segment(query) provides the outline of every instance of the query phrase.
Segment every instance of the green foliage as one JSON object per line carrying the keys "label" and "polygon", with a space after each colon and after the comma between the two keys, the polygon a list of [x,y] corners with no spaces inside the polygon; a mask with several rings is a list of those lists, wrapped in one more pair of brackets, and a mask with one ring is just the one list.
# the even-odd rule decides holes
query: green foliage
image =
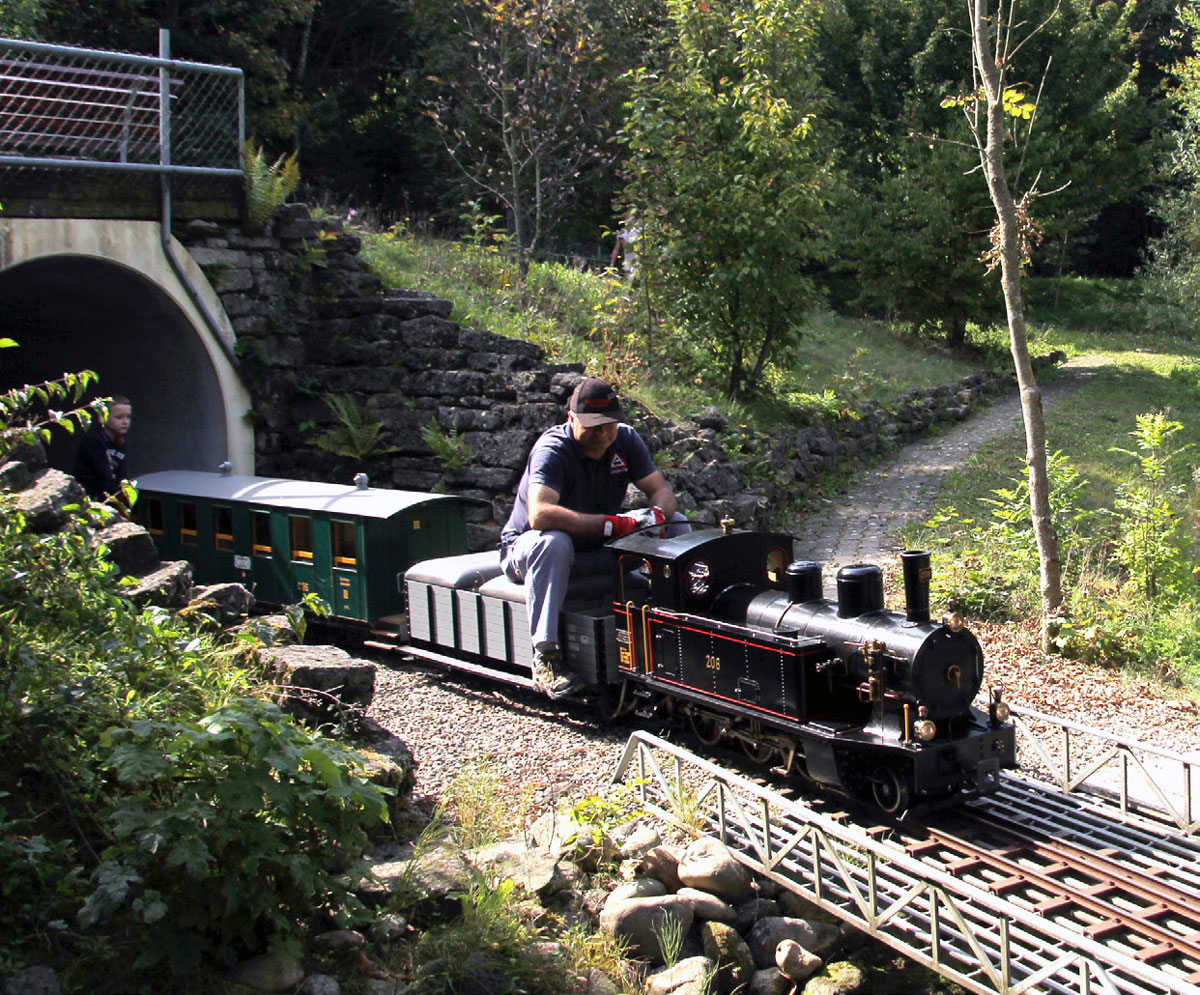
{"label": "green foliage", "polygon": [[446,788],[443,801],[456,818],[455,834],[461,846],[468,849],[493,843],[503,838],[519,826],[531,796],[530,786],[522,786],[519,798],[514,801],[511,791],[505,789],[499,772],[491,758],[483,757],[464,764]]}
{"label": "green foliage", "polygon": [[532,992],[559,992],[572,990],[560,964],[530,955],[529,947],[536,939],[533,921],[544,913],[537,902],[519,895],[511,879],[489,878],[472,867],[468,889],[458,895],[462,914],[453,921],[424,933],[417,946],[417,960],[422,963],[437,962],[440,990],[451,992],[465,991],[464,981],[472,969],[492,963],[486,969],[494,976],[498,967],[510,978],[513,986],[506,990]]}
{"label": "green foliage", "polygon": [[261,147],[250,141],[244,147],[247,224],[250,229],[256,231],[263,230],[282,204],[298,187],[300,180],[298,160],[295,153],[289,156],[282,155],[273,163],[269,163]]}
{"label": "green foliage", "polygon": [[440,91],[430,102],[426,111],[438,129],[448,155],[471,191],[503,207],[522,274],[533,254],[541,250],[567,207],[575,198],[582,177],[606,161],[608,94],[597,30],[584,3],[571,0],[466,0],[449,14],[458,34],[441,54]]}
{"label": "green foliage", "polygon": [[41,0],[9,0],[0,9],[0,37],[17,38],[35,38],[37,25],[41,17]]}
{"label": "green foliage", "polygon": [[448,469],[460,468],[470,464],[476,459],[473,450],[463,441],[462,434],[456,430],[445,432],[433,416],[428,424],[421,429],[421,438],[442,466]]}
{"label": "green foliage", "polygon": [[1182,423],[1169,419],[1161,412],[1139,414],[1135,432],[1136,450],[1114,449],[1140,462],[1140,477],[1121,486],[1115,504],[1119,525],[1115,551],[1117,559],[1129,572],[1130,580],[1138,592],[1152,600],[1167,592],[1179,593],[1185,586],[1195,589],[1196,567],[1186,561],[1192,543],[1179,535],[1180,520],[1176,508],[1182,495],[1182,485],[1173,478],[1173,471],[1183,455],[1193,445],[1174,446],[1171,441],[1184,427]]}
{"label": "green foliage", "polygon": [[373,398],[363,405],[350,395],[338,395],[327,393],[324,398],[337,423],[334,427],[324,430],[312,440],[314,445],[323,450],[359,462],[396,452],[396,448],[385,443],[386,430],[381,422],[370,414]]}
{"label": "green foliage", "polygon": [[[295,943],[303,919],[319,904],[342,918],[354,916],[357,907],[335,875],[361,855],[368,830],[387,818],[386,792],[365,782],[359,757],[340,745],[301,728],[253,693],[266,691],[253,637],[229,641],[199,617],[184,617],[159,608],[138,609],[121,596],[122,581],[88,521],[79,517],[54,534],[29,534],[11,496],[0,496],[0,756],[0,868],[6,919],[0,958],[6,965],[45,960],[65,965],[67,983],[100,992],[137,990],[207,965],[215,967],[267,946]],[[42,400],[37,388],[24,389],[25,403]],[[20,438],[8,422],[0,439]]]}
{"label": "green foliage", "polygon": [[823,98],[816,75],[813,43],[819,5],[791,0],[700,5],[672,0],[668,4],[677,35],[669,66],[658,72],[640,71],[633,76],[633,96],[622,139],[628,149],[628,184],[622,197],[630,228],[636,228],[640,271],[650,286],[657,306],[725,373],[724,395],[731,399],[755,390],[769,359],[799,337],[804,316],[819,297],[811,267],[824,256],[820,242],[832,176],[822,122]]}
{"label": "green foliage", "polygon": [[597,846],[618,827],[642,815],[644,811],[634,789],[635,785],[620,784],[611,788],[603,794],[590,794],[576,802],[570,810],[570,819],[578,825],[589,828],[593,843]]}
{"label": "green foliage", "polygon": [[192,970],[209,958],[228,961],[294,934],[296,910],[329,906],[349,925],[361,909],[348,888],[329,873],[328,857],[355,860],[367,845],[367,827],[388,819],[383,791],[364,779],[361,761],[346,748],[296,725],[273,704],[250,698],[236,700],[193,722],[141,720],[105,731],[97,745],[108,754],[103,767],[114,776],[120,794],[100,811],[112,840],[94,874],[95,887],[78,915],[85,930],[101,922],[110,929],[119,924],[145,945],[135,967],[152,967],[165,958],[175,973]]}
{"label": "green foliage", "polygon": [[[85,406],[62,410],[54,406],[59,404],[78,405],[87,390],[98,378],[93,371],[68,373],[53,381],[13,388],[0,395],[0,457],[19,444],[49,441],[54,428],[59,427],[72,434],[77,427],[86,430],[95,415],[104,415],[107,399],[98,399]],[[1,339],[0,348],[15,348],[18,344],[10,339]]]}
{"label": "green foliage", "polygon": [[[983,499],[989,517],[983,522],[964,516],[953,506],[940,509],[924,524],[932,530],[931,545],[956,548],[956,555],[946,569],[934,572],[933,590],[935,598],[951,608],[979,618],[1007,618],[1036,610],[1037,599],[1038,554],[1033,533],[1027,475],[1021,474]],[[1060,451],[1047,456],[1047,468],[1050,486],[1050,505],[1063,557],[1081,556],[1090,539],[1090,527],[1095,515],[1081,506],[1082,475]]]}

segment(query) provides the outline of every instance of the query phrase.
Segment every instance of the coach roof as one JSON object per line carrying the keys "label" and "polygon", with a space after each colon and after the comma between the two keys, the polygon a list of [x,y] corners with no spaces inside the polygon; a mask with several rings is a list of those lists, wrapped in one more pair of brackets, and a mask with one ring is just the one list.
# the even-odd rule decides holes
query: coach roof
{"label": "coach roof", "polygon": [[179,496],[284,508],[385,519],[417,506],[448,501],[475,503],[476,499],[459,496],[369,487],[361,489],[355,486],[246,475],[225,475],[207,471],[171,470],[140,475],[136,481],[139,491],[164,493]]}

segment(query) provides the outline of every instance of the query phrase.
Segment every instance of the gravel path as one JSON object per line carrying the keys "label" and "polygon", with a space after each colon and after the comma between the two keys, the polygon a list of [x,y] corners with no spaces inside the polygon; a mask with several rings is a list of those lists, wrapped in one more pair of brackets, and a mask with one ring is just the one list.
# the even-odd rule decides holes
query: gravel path
{"label": "gravel path", "polygon": [[[1022,415],[1019,395],[1014,385],[1011,392],[999,398],[980,413],[941,432],[902,447],[885,460],[859,474],[845,495],[824,499],[822,507],[789,527],[805,556],[825,565],[826,596],[836,595],[835,568],[852,563],[877,563],[888,568],[897,566],[900,547],[895,537],[902,526],[927,517],[933,510],[939,488],[947,473],[960,467],[965,459],[983,444],[1008,432],[1020,432]],[[1056,378],[1041,384],[1044,411],[1049,411],[1062,398],[1074,391],[1096,372],[1092,361],[1076,359],[1062,366]]]}
{"label": "gravel path", "polygon": [[[521,689],[493,686],[465,675],[447,673],[389,655],[381,661],[371,716],[405,740],[418,762],[417,795],[437,799],[462,767],[484,760],[500,781],[515,823],[524,822],[561,798],[576,800],[603,789],[615,769],[631,727],[623,724],[606,730],[580,705],[563,706]],[[825,580],[833,579],[838,564],[879,561],[889,572],[897,559],[896,530],[906,522],[929,515],[942,478],[979,445],[1007,431],[1020,431],[1020,407],[1015,392],[969,420],[937,436],[907,446],[861,476],[851,491],[793,528],[805,555],[826,564]],[[1030,652],[1031,632],[1012,625],[977,625],[988,662],[988,684],[1002,684],[1013,702],[1180,751],[1200,750],[1200,710],[1193,701],[1166,699],[1159,684],[1127,681],[1105,670]],[[1094,374],[1094,367],[1076,361],[1043,387],[1046,409]]]}

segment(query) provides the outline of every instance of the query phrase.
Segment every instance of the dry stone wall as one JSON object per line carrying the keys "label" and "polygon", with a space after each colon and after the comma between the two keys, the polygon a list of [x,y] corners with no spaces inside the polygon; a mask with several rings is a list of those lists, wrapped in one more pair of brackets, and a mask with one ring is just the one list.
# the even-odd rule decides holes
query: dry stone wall
{"label": "dry stone wall", "polygon": [[[253,399],[258,473],[306,479],[346,480],[362,470],[379,486],[415,490],[444,489],[485,499],[471,527],[471,545],[479,550],[495,544],[529,449],[540,431],[563,418],[566,399],[583,372],[581,366],[548,364],[538,346],[460,325],[452,319],[453,303],[416,289],[385,289],[360,256],[361,239],[333,223],[313,219],[305,205],[288,205],[264,235],[249,236],[233,226],[194,221],[176,231],[217,290],[237,335],[242,374]],[[831,418],[756,434],[729,425],[714,408],[681,423],[668,423],[633,405],[631,415],[688,514],[705,525],[728,517],[744,528],[777,523],[820,475],[848,463],[865,460],[917,436],[937,423],[963,419],[992,392],[1011,388],[1012,377],[980,372],[949,386],[909,392],[889,405],[869,404],[852,417]],[[356,457],[332,453],[315,445],[318,436],[340,425],[328,396],[353,399],[368,421],[382,427],[372,452]]]}

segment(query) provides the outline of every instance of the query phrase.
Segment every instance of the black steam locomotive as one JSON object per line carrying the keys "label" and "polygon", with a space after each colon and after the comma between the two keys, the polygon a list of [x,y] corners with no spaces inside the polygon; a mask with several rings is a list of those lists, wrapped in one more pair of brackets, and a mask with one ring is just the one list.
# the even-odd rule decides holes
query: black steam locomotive
{"label": "black steam locomotive", "polygon": [[[983,682],[983,656],[979,643],[956,615],[937,623],[929,617],[929,556],[922,552],[902,553],[907,603],[905,614],[884,610],[882,573],[877,566],[855,565],[838,571],[836,602],[824,599],[819,565],[793,559],[793,540],[787,534],[709,529],[665,539],[634,534],[612,542],[613,577],[597,588],[596,577],[572,591],[559,634],[565,660],[608,716],[664,709],[684,715],[704,744],[734,739],[758,762],[774,762],[895,814],[915,805],[995,791],[1001,769],[1015,767],[1015,735],[999,690],[992,692],[986,713],[971,704]],[[501,575],[497,554],[483,553],[425,561],[406,571],[411,654],[517,684],[533,685],[524,588]]]}

